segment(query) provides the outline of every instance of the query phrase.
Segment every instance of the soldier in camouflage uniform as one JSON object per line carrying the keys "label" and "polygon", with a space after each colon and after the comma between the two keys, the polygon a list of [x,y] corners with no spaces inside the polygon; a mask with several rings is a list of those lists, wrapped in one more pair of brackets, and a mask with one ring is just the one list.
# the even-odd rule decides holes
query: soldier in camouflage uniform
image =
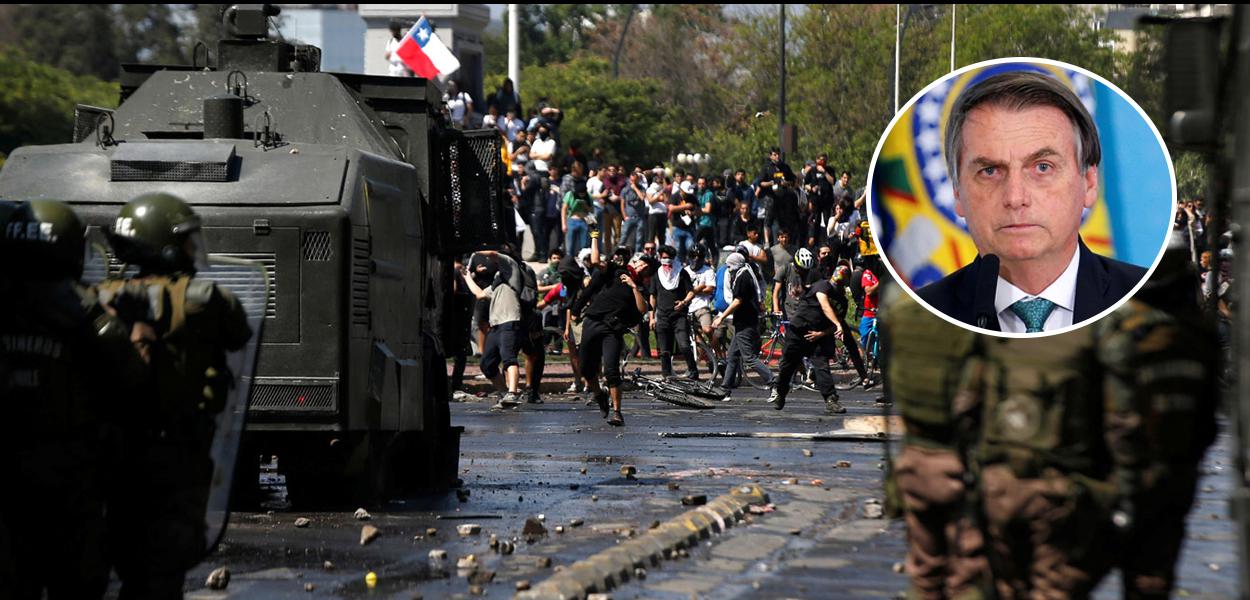
{"label": "soldier in camouflage uniform", "polygon": [[1117,392],[1133,400],[1142,416],[1145,455],[1140,458],[1137,492],[1124,503],[1125,514],[1119,516],[1124,526],[1117,555],[1125,598],[1169,598],[1174,582],[1174,570],[1185,535],[1185,519],[1193,505],[1202,457],[1215,438],[1220,353],[1214,331],[1200,310],[1198,279],[1185,246],[1169,249],[1157,269],[1135,298],[1098,324],[1104,331],[1104,354],[1110,367],[1117,372],[1116,384],[1125,387]]}
{"label": "soldier in camouflage uniform", "polygon": [[147,369],[129,342],[130,328],[99,303],[94,293],[79,282],[83,269],[85,228],[69,207],[57,201],[37,200],[22,204],[0,204],[0,283],[5,291],[0,297],[0,398],[4,399],[7,426],[0,436],[0,450],[6,458],[0,470],[0,478],[11,486],[0,498],[0,545],[9,545],[12,551],[0,571],[0,598],[41,598],[45,588],[49,598],[99,598],[107,587],[109,567],[105,551],[105,477],[112,456],[108,425],[134,400],[133,389],[145,380]]}
{"label": "soldier in camouflage uniform", "polygon": [[980,598],[988,577],[982,532],[972,514],[972,493],[966,488],[962,441],[969,438],[970,416],[957,414],[956,403],[964,361],[977,351],[978,335],[949,323],[929,312],[894,286],[886,293],[888,315],[883,321],[883,347],[890,349],[887,377],[891,399],[899,407],[905,428],[902,450],[892,465],[890,481],[891,510],[901,510],[907,527],[908,554],[905,566],[912,583],[908,597],[925,600]]}
{"label": "soldier in camouflage uniform", "polygon": [[181,597],[186,571],[200,561],[206,548],[205,515],[213,466],[209,454],[215,431],[215,417],[224,407],[234,379],[226,364],[226,352],[241,349],[252,335],[242,305],[231,292],[194,275],[206,252],[200,238],[200,220],[185,202],[169,194],[153,193],[136,197],[123,207],[108,237],[120,261],[140,268],[132,279],[102,283],[102,294],[123,293],[142,295],[150,300],[149,325],[134,336],[140,352],[151,357],[154,383],[148,393],[157,409],[131,418],[125,437],[124,476],[112,515],[122,598]]}

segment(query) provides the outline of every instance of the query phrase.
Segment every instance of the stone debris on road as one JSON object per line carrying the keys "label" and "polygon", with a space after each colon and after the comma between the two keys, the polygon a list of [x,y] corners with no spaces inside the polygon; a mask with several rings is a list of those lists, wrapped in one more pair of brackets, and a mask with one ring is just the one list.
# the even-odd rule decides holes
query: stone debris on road
{"label": "stone debris on road", "polygon": [[515,584],[516,591],[525,591],[530,589],[531,585],[528,580],[518,580]]}
{"label": "stone debris on road", "polygon": [[311,524],[311,520],[305,517],[301,517],[294,520],[294,527],[299,528],[307,528]]}
{"label": "stone debris on road", "polygon": [[332,571],[335,567],[334,565],[330,560],[324,561],[322,566],[324,571]]}
{"label": "stone debris on road", "polygon": [[361,530],[360,535],[360,545],[363,546],[367,545],[373,542],[381,533],[377,527],[370,525],[364,525]]}
{"label": "stone debris on road", "polygon": [[584,523],[584,519],[580,518],[574,518],[570,520],[569,525],[574,528],[581,527]]}
{"label": "stone debris on road", "polygon": [[358,508],[353,515],[354,519],[360,521],[367,521],[371,519],[370,513],[363,508]]}
{"label": "stone debris on road", "polygon": [[468,575],[468,580],[470,584],[483,585],[491,583],[494,581],[496,574],[493,570],[478,568]]}
{"label": "stone debris on road", "polygon": [[222,590],[226,589],[230,581],[231,575],[230,570],[226,567],[219,567],[211,572],[206,579],[205,586],[212,590]]}
{"label": "stone debris on road", "polygon": [[633,465],[626,464],[621,466],[619,470],[621,476],[627,479],[634,479],[637,473],[637,468]]}
{"label": "stone debris on road", "polygon": [[522,534],[528,543],[533,543],[534,540],[547,534],[547,529],[539,519],[531,517],[527,518],[522,530]]}
{"label": "stone debris on road", "polygon": [[315,584],[311,583],[305,583],[304,586],[304,591],[309,593],[314,592],[316,588]]}
{"label": "stone debris on road", "polygon": [[813,454],[812,450],[808,449],[804,449],[803,448],[802,453],[805,457],[812,458]]}
{"label": "stone debris on road", "polygon": [[457,526],[457,531],[461,537],[466,537],[480,534],[481,530],[480,524],[468,523]]}
{"label": "stone debris on road", "polygon": [[851,468],[852,465],[850,461],[844,460],[838,460],[835,466],[838,468]]}
{"label": "stone debris on road", "polygon": [[431,528],[427,528],[425,533],[426,537],[435,537],[438,533],[438,532],[437,528],[429,527]]}
{"label": "stone debris on road", "polygon": [[880,500],[874,499],[870,499],[865,502],[864,509],[864,517],[870,519],[881,519],[884,515],[884,510]]}
{"label": "stone debris on road", "polygon": [[684,496],[681,500],[681,504],[685,506],[699,506],[707,504],[707,495],[690,495]]}

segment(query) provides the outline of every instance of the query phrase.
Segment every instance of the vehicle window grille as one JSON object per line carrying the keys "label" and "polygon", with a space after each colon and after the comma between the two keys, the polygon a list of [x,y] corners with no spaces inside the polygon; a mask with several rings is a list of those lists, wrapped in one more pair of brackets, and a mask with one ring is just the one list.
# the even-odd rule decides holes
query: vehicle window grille
{"label": "vehicle window grille", "polygon": [[333,250],[330,233],[325,231],[307,231],[303,232],[302,251],[303,259],[307,261],[320,262],[330,261],[333,257]]}
{"label": "vehicle window grille", "polygon": [[299,411],[332,412],[337,410],[336,386],[332,384],[285,384],[255,383],[252,387],[249,409],[258,412],[275,411]]}
{"label": "vehicle window grille", "polygon": [[224,264],[211,264],[209,269],[199,272],[198,276],[209,278],[231,291],[240,301],[251,315],[263,308],[266,319],[277,319],[277,288],[276,255],[272,253],[212,253],[210,257],[217,256],[251,260],[259,262],[264,266],[269,278],[269,288],[267,296],[262,288],[262,284],[253,277],[247,267]]}
{"label": "vehicle window grille", "polygon": [[134,161],[112,160],[111,165],[111,181],[182,181],[205,182],[229,182],[228,163],[176,161]]}

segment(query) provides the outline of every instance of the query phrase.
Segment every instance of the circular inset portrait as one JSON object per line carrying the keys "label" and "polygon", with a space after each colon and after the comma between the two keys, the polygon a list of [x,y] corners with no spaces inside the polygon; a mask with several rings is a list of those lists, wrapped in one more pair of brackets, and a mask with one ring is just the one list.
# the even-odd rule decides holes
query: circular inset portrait
{"label": "circular inset portrait", "polygon": [[1013,58],[982,62],[960,69],[927,86],[896,115],[878,145],[870,173],[868,201],[872,234],[891,273],[918,301],[947,320],[980,332],[1006,336],[1040,336],[1071,330],[1108,314],[1137,290],[1163,256],[1175,208],[1176,188],[1172,162],[1158,131],[1138,105],[1121,90],[1097,75],[1069,64],[1039,58]]}

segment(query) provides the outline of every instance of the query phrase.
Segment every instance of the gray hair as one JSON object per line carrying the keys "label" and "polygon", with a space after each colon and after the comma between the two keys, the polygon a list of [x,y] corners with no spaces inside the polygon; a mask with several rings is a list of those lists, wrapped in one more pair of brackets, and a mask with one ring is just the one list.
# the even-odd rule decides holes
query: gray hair
{"label": "gray hair", "polygon": [[996,106],[1016,111],[1036,106],[1049,106],[1061,110],[1073,125],[1075,141],[1075,152],[1082,175],[1092,166],[1100,165],[1101,148],[1097,130],[1091,115],[1073,91],[1054,77],[1027,71],[1012,71],[992,76],[963,91],[953,106],[945,132],[944,149],[949,176],[953,186],[957,187],[963,129],[968,113],[980,105]]}

